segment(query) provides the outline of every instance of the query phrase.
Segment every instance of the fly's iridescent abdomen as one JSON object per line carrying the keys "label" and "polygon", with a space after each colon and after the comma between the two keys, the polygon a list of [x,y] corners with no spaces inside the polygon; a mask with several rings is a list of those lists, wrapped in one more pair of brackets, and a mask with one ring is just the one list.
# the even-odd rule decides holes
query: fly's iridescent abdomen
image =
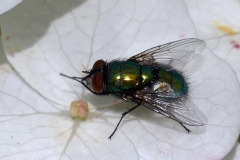
{"label": "fly's iridescent abdomen", "polygon": [[[175,70],[172,70],[161,68],[158,69],[159,80],[161,81],[160,85],[161,87],[158,89],[165,88],[165,94],[159,94],[163,96],[163,98],[179,98],[184,96],[187,95],[188,91],[188,84],[182,74],[181,74]],[[166,93],[167,91],[168,93],[167,95]]]}
{"label": "fly's iridescent abdomen", "polygon": [[127,92],[130,94],[142,89],[150,84],[155,83],[154,88],[162,98],[172,99],[181,97],[187,94],[188,90],[188,86],[186,81],[182,75],[175,70],[167,69],[158,65],[142,65],[137,62],[131,61],[113,61],[108,64],[107,88],[107,91],[118,96],[120,96]]}

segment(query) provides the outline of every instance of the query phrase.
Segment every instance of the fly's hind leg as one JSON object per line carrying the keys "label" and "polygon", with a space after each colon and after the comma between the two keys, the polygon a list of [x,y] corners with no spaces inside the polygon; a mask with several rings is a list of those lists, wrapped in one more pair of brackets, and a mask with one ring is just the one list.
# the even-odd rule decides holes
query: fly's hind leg
{"label": "fly's hind leg", "polygon": [[124,116],[126,115],[140,106],[140,104],[137,104],[137,105],[131,108],[127,111],[123,113],[118,123],[113,132],[109,137],[109,139],[111,139],[113,135],[114,135],[116,131]]}
{"label": "fly's hind leg", "polygon": [[184,129],[189,133],[191,132],[189,129],[180,122],[179,122]]}
{"label": "fly's hind leg", "polygon": [[177,123],[181,123],[179,124],[189,133],[192,131],[190,130],[185,126],[183,125],[184,124],[179,121],[170,117],[168,118],[171,118],[173,120],[179,122]]}

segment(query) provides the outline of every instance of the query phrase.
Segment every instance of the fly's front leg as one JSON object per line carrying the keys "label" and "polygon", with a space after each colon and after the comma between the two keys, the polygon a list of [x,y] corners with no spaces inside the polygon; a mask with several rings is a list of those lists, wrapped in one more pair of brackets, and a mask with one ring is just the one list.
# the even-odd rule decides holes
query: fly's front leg
{"label": "fly's front leg", "polygon": [[137,105],[131,108],[127,111],[123,113],[118,123],[113,132],[109,137],[109,139],[111,139],[113,135],[114,135],[116,131],[124,116],[126,115],[140,106],[140,104],[137,104]]}

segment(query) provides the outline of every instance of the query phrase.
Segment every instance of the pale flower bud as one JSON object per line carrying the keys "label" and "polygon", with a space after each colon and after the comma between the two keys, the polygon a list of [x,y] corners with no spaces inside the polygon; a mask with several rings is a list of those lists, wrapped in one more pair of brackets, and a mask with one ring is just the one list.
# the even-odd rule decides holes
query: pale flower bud
{"label": "pale flower bud", "polygon": [[72,102],[70,108],[70,113],[73,118],[86,118],[86,117],[88,113],[88,104],[86,102],[78,100],[76,100]]}

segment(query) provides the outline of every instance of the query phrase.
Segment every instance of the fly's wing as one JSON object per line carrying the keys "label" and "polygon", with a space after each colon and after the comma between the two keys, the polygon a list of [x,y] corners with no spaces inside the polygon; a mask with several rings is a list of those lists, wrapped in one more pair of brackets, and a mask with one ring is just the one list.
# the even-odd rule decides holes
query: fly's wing
{"label": "fly's wing", "polygon": [[185,97],[180,98],[176,99],[168,100],[162,98],[157,94],[150,91],[146,93],[146,90],[142,91],[139,91],[136,95],[136,100],[137,98],[140,102],[141,100],[141,104],[150,109],[165,116],[170,118],[187,125],[195,126],[199,126],[203,125],[207,123],[207,120],[203,113],[199,110],[191,100]]}
{"label": "fly's wing", "polygon": [[178,68],[181,68],[190,60],[197,54],[203,51],[206,45],[204,41],[199,39],[193,38],[187,38],[189,39],[184,39],[157,46],[144,51],[136,55],[129,58],[129,60],[136,61],[143,64],[146,64],[154,62],[159,62],[163,64],[174,66]]}

